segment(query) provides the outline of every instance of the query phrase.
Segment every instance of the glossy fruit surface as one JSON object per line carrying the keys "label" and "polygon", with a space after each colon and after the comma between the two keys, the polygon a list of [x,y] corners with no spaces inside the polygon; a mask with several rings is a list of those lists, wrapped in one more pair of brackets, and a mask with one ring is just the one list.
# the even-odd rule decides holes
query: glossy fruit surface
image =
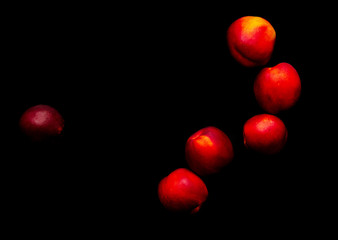
{"label": "glossy fruit surface", "polygon": [[231,24],[228,29],[227,34],[227,40],[229,49],[231,54],[235,59],[238,62],[242,65],[248,67],[261,66],[266,64],[270,59],[275,45],[276,33],[273,27],[266,19],[256,16],[245,16],[238,19]]}
{"label": "glossy fruit surface", "polygon": [[286,128],[282,120],[277,117],[273,115],[267,114],[260,114],[248,119],[244,125],[243,131],[244,145],[248,148],[261,153],[266,154],[275,154],[282,150],[287,140],[288,133]]}
{"label": "glossy fruit surface", "polygon": [[189,137],[186,143],[185,150],[186,161],[191,169],[199,175],[207,175],[216,173],[222,170],[222,168],[229,164],[232,160],[234,156],[233,146],[228,136],[224,132],[217,128],[212,126],[210,126],[199,130]]}
{"label": "glossy fruit surface", "polygon": [[164,207],[168,210],[176,212],[195,213],[199,211],[202,205],[206,200],[208,196],[208,191],[206,186],[204,182],[195,174],[189,170],[184,168],[179,168],[172,172],[166,177],[161,180],[158,186],[158,196],[160,201]]}
{"label": "glossy fruit surface", "polygon": [[22,131],[33,141],[41,141],[49,139],[53,137],[59,136],[62,132],[64,127],[64,119],[56,109],[50,106],[46,105],[36,105],[26,110],[22,115],[19,122],[19,125]]}
{"label": "glossy fruit surface", "polygon": [[275,114],[288,109],[295,105],[298,100],[300,96],[301,90],[301,83],[300,78],[296,70],[293,66],[288,63],[283,62],[276,65],[276,66],[267,68],[263,68],[257,76],[254,83],[254,92],[256,99],[261,107],[266,111],[270,113]]}

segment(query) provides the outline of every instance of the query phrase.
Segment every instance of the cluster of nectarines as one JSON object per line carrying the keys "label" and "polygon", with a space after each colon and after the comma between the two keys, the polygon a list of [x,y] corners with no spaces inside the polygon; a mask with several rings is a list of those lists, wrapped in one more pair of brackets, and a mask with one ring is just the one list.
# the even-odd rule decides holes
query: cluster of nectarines
{"label": "cluster of nectarines", "polygon": [[[161,180],[158,186],[158,195],[160,201],[166,209],[174,211],[197,213],[208,196],[207,187],[200,177],[212,174],[218,173],[234,159],[234,150],[230,139],[223,131],[213,126],[209,126],[199,130],[189,137],[185,146],[185,156],[187,163],[191,170],[180,168],[172,172],[166,177]],[[299,76],[295,68],[289,63],[282,62],[273,67],[266,67],[261,70],[254,81],[254,95],[260,107],[267,112],[253,116],[244,123],[243,130],[243,143],[245,147],[261,154],[275,154],[281,151],[285,145],[288,137],[288,132],[286,126],[280,118],[274,115],[295,105],[300,95],[301,89],[301,84]],[[245,67],[256,67],[266,65],[271,58],[274,47],[276,36],[275,30],[269,22],[261,17],[251,16],[245,16],[234,21],[229,27],[227,33],[227,41],[230,53],[236,61]]]}
{"label": "cluster of nectarines", "polygon": [[185,153],[187,162],[192,171],[183,168],[177,169],[161,180],[158,187],[158,193],[161,203],[168,209],[177,211],[194,213],[198,212],[201,206],[206,200],[208,195],[208,191],[205,184],[198,175],[203,176],[220,172],[222,168],[229,164],[232,160],[234,156],[234,152],[232,144],[228,136],[218,128],[210,126],[199,130],[188,138],[185,148]]}
{"label": "cluster of nectarines", "polygon": [[[162,179],[158,185],[158,196],[160,201],[165,208],[172,211],[194,213],[198,212],[208,196],[208,188],[200,177],[218,173],[234,159],[234,151],[232,143],[228,136],[220,128],[209,126],[200,129],[194,133],[187,139],[185,147],[185,158],[191,170],[184,168],[178,168]],[[243,130],[243,144],[247,148],[262,154],[275,154],[281,151],[285,145],[288,137],[288,131],[282,120],[275,115],[294,106],[300,97],[301,83],[299,76],[296,70],[291,64],[283,62],[271,67],[264,67],[257,75],[253,85],[254,95],[259,105],[266,113],[253,116],[244,123]],[[227,33],[227,42],[230,53],[237,62],[245,67],[256,67],[266,65],[271,58],[275,44],[276,34],[275,30],[269,22],[261,17],[251,16],[245,16],[234,21],[229,27]],[[64,119],[57,110],[47,105],[37,105],[26,110],[22,115],[19,122],[21,130],[33,141],[43,141],[60,136],[64,128]]]}

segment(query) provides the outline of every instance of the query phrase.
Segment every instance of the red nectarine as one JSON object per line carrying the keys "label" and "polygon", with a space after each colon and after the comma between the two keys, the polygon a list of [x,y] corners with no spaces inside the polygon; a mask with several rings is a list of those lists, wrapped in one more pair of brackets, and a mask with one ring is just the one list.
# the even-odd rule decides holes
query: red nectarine
{"label": "red nectarine", "polygon": [[219,172],[223,167],[229,164],[232,160],[234,156],[233,147],[231,142],[228,136],[224,132],[219,129],[215,127],[210,126],[205,128],[201,129],[189,137],[186,143],[185,150],[186,160],[190,168],[195,172],[200,175],[207,175]]}
{"label": "red nectarine", "polygon": [[277,66],[262,69],[257,76],[254,83],[254,93],[257,100],[260,106],[266,111],[270,113],[275,114],[281,111],[286,110],[290,108],[295,105],[298,100],[300,96],[301,90],[301,82],[298,74],[295,68],[291,65],[287,63],[283,62],[276,65]]}
{"label": "red nectarine", "polygon": [[261,153],[266,154],[275,154],[279,152],[284,146],[287,140],[288,133],[286,127],[281,119],[276,116],[268,114],[259,114],[247,120],[244,125],[243,130],[244,145],[248,148]]}
{"label": "red nectarine", "polygon": [[19,122],[19,125],[21,129],[31,140],[36,141],[40,141],[49,139],[52,137],[59,136],[63,130],[64,126],[64,119],[57,110],[50,106],[46,105],[36,105],[26,110],[22,115]]}
{"label": "red nectarine", "polygon": [[165,208],[171,211],[180,212],[195,213],[199,211],[202,205],[206,200],[208,195],[208,191],[206,186],[204,182],[195,174],[189,170],[184,168],[179,168],[172,172],[166,177],[161,180],[158,186],[158,196],[160,201]]}
{"label": "red nectarine", "polygon": [[274,29],[270,23],[263,18],[255,16],[246,16],[238,19],[231,24],[228,29],[227,34],[227,40],[229,49],[231,54],[238,62],[244,66],[249,67],[259,66],[264,65],[270,60],[274,47],[276,37],[276,33]]}

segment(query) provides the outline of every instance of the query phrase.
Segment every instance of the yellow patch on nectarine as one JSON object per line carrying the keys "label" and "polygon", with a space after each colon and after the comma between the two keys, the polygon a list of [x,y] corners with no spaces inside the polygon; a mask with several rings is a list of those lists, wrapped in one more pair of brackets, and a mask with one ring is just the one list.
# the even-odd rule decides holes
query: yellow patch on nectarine
{"label": "yellow patch on nectarine", "polygon": [[203,135],[199,136],[199,137],[195,139],[196,143],[197,143],[202,146],[212,146],[213,144],[213,143],[208,136]]}
{"label": "yellow patch on nectarine", "polygon": [[244,34],[248,37],[252,37],[258,30],[260,28],[265,26],[266,28],[265,32],[265,36],[267,40],[271,40],[275,39],[276,35],[276,33],[274,29],[270,23],[266,20],[263,18],[255,16],[246,16],[242,18],[242,25],[241,23],[243,34]]}
{"label": "yellow patch on nectarine", "polygon": [[265,119],[261,120],[258,124],[257,122],[257,128],[258,130],[263,132],[264,131],[269,128],[273,125],[274,125],[274,121],[270,119]]}

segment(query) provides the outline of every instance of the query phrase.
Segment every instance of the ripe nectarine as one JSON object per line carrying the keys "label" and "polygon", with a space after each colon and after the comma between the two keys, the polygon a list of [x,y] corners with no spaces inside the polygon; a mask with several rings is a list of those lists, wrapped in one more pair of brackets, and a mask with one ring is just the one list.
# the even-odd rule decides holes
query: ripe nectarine
{"label": "ripe nectarine", "polygon": [[63,130],[64,126],[64,119],[56,109],[50,106],[46,105],[36,105],[26,110],[22,115],[19,122],[19,125],[22,131],[33,141],[41,141],[49,139],[52,137],[59,136]]}
{"label": "ripe nectarine", "polygon": [[276,33],[272,25],[268,21],[263,18],[256,16],[245,16],[238,19],[231,24],[228,29],[227,34],[227,40],[229,49],[231,54],[238,62],[244,66],[248,67],[261,66],[266,64],[270,60],[274,47],[276,37]]}
{"label": "ripe nectarine", "polygon": [[219,172],[220,170],[231,162],[234,156],[233,146],[228,136],[224,132],[217,128],[212,126],[210,126],[199,130],[188,138],[185,149],[186,160],[190,168],[195,172],[200,175],[207,175]]}
{"label": "ripe nectarine", "polygon": [[244,125],[243,130],[244,145],[249,149],[265,154],[275,154],[279,152],[284,146],[287,140],[288,133],[286,127],[281,119],[276,116],[268,114],[260,114],[255,116],[254,116],[247,120]]}
{"label": "ripe nectarine", "polygon": [[286,110],[290,108],[295,105],[298,100],[300,96],[301,90],[301,82],[298,74],[296,70],[293,66],[288,63],[283,62],[276,65],[277,66],[262,69],[257,76],[254,83],[254,92],[256,99],[261,107],[266,111],[270,113],[275,114],[281,111]]}
{"label": "ripe nectarine", "polygon": [[206,200],[208,195],[208,191],[206,186],[204,182],[195,174],[189,170],[184,168],[179,168],[172,172],[166,177],[161,180],[158,186],[158,196],[160,201],[165,208],[171,211],[177,212],[194,213],[198,212],[200,210],[201,206]]}

